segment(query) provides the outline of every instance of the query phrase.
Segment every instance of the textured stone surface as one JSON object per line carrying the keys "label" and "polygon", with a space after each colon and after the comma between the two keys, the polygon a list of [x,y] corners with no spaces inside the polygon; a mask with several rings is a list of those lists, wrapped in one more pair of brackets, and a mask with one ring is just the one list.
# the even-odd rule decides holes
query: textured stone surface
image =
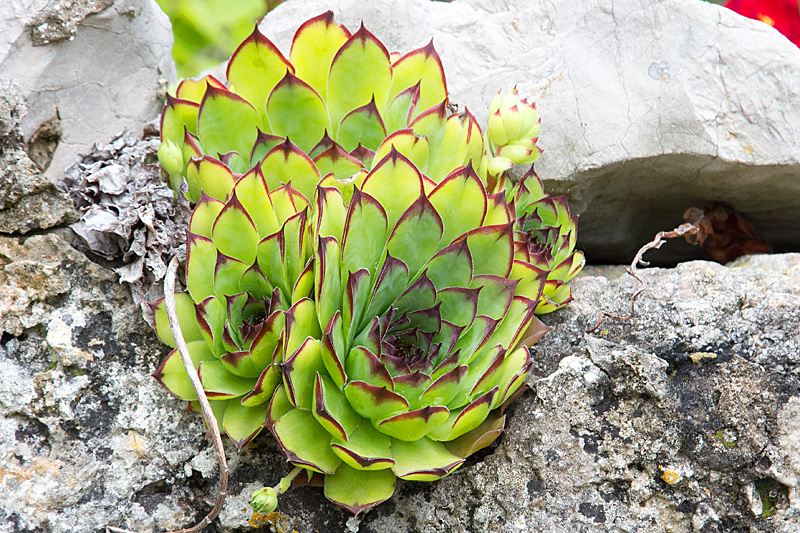
{"label": "textured stone surface", "polygon": [[[21,123],[26,142],[46,139],[53,150],[46,173],[51,183],[59,180],[65,168],[74,162],[78,153],[88,150],[94,142],[105,142],[125,128],[138,134],[144,125],[159,113],[166,84],[175,79],[175,70],[170,55],[173,40],[169,21],[153,0],[75,0],[52,2],[37,0],[0,2],[0,79],[14,80],[20,88],[20,93],[28,108],[28,113]],[[54,122],[58,124],[59,134],[52,134]]]}
{"label": "textured stone surface", "polygon": [[[570,203],[581,216],[579,242],[591,262],[624,262],[657,231],[677,226],[685,209],[715,201],[728,201],[750,218],[776,250],[800,250],[800,213],[795,207],[800,199],[800,112],[795,96],[800,75],[800,49],[771,28],[709,3],[692,0],[616,0],[560,2],[461,0],[450,3],[410,0],[406,2],[339,0],[324,4],[335,11],[337,21],[356,31],[361,21],[393,50],[406,52],[427,43],[432,36],[444,63],[452,101],[468,106],[483,121],[494,92],[519,86],[521,94],[532,96],[544,118],[540,145],[546,150],[535,167],[548,186],[571,191]],[[292,0],[268,14],[260,28],[286,52],[298,24],[325,9],[313,0]],[[683,257],[697,252],[683,247]]]}

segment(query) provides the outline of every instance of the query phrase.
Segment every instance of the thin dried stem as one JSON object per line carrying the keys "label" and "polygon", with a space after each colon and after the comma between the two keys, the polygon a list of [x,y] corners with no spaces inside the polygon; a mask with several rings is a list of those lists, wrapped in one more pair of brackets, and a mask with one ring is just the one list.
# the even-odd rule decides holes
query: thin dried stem
{"label": "thin dried stem", "polygon": [[685,223],[670,231],[662,231],[658,233],[652,241],[641,247],[635,256],[629,267],[626,267],[626,272],[642,284],[642,287],[633,294],[630,300],[631,308],[629,316],[625,317],[618,316],[605,311],[603,311],[594,327],[586,331],[586,333],[591,333],[598,329],[605,317],[615,321],[629,322],[635,317],[635,301],[648,288],[645,282],[638,274],[637,266],[648,266],[649,262],[643,260],[643,254],[652,249],[658,249],[670,238],[683,237],[697,233],[702,229],[699,226],[691,223]]}
{"label": "thin dried stem", "polygon": [[[220,470],[219,490],[215,505],[211,511],[197,524],[190,528],[174,531],[169,533],[198,533],[208,525],[220,514],[225,502],[228,482],[228,468],[222,440],[219,428],[195,367],[192,361],[178,321],[174,291],[176,273],[178,266],[178,258],[174,256],[169,265],[164,282],[164,299],[166,311],[171,331],[188,377],[197,395],[201,410],[204,419],[214,446]],[[105,529],[109,533],[136,533],[131,531],[110,526]]]}

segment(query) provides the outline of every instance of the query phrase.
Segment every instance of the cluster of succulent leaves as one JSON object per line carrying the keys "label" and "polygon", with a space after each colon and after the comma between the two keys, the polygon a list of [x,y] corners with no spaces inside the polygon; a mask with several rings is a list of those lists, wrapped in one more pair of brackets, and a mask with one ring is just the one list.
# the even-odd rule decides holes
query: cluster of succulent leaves
{"label": "cluster of succulent leaves", "polygon": [[[257,30],[240,45],[227,64],[228,86],[211,77],[183,81],[164,106],[159,160],[174,186],[196,203],[187,233],[186,292],[176,295],[178,318],[192,359],[220,426],[241,449],[265,427],[271,430],[290,463],[323,477],[326,497],[355,514],[390,497],[397,478],[430,481],[447,475],[500,434],[504,424],[503,406],[522,385],[532,362],[527,348],[548,331],[534,314],[551,311],[571,300],[566,282],[582,267],[582,255],[574,251],[575,223],[564,198],[552,198],[532,171],[516,184],[505,173],[513,165],[536,159],[539,113],[515,94],[496,100],[486,139],[472,114],[450,112],[442,62],[431,44],[402,56],[392,54],[363,26],[354,34],[334,23],[330,11],[304,23],[296,32],[288,60]],[[172,394],[191,403],[198,400],[174,349],[154,375]],[[162,301],[152,304],[157,335],[167,344],[175,347]]]}

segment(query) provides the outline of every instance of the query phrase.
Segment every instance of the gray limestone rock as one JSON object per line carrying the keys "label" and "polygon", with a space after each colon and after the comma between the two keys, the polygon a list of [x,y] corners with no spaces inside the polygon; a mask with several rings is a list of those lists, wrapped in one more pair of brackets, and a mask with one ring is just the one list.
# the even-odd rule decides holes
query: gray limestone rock
{"label": "gray limestone rock", "polygon": [[[800,110],[795,97],[800,76],[800,49],[773,29],[712,4],[692,0],[536,2],[525,0],[461,0],[456,2],[336,0],[325,5],[336,13],[336,21],[355,31],[361,22],[392,50],[406,52],[426,44],[432,37],[444,64],[452,102],[467,106],[484,122],[490,100],[499,88],[508,91],[515,85],[536,102],[542,118],[540,145],[545,150],[535,168],[547,185],[561,192],[569,190],[572,209],[581,214],[579,242],[591,262],[625,262],[658,231],[677,227],[685,210],[715,201],[728,202],[748,216],[776,250],[795,251],[800,240],[800,213],[795,207],[800,199]],[[286,52],[298,24],[324,10],[315,0],[296,0],[281,5],[266,17],[260,28]],[[697,256],[697,252],[687,246],[665,258]]]}
{"label": "gray limestone rock", "polygon": [[62,177],[65,168],[74,162],[78,154],[89,149],[94,142],[106,142],[123,128],[139,134],[144,125],[159,114],[166,85],[175,79],[175,68],[170,55],[173,40],[169,21],[153,0],[75,0],[52,2],[26,0],[0,3],[0,80],[15,80],[29,112],[20,125],[30,152],[50,152],[42,161],[48,180],[55,183]]}

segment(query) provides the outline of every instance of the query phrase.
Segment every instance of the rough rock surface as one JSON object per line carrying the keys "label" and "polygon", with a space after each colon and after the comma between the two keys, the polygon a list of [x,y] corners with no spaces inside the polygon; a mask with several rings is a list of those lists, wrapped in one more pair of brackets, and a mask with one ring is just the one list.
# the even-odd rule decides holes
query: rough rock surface
{"label": "rough rock surface", "polygon": [[38,162],[51,182],[56,183],[79,153],[88,150],[94,142],[106,142],[124,128],[137,133],[159,113],[165,85],[175,79],[175,69],[170,57],[173,39],[169,21],[153,0],[68,0],[49,2],[41,0],[0,2],[0,80],[14,80],[29,111],[22,123],[22,130],[30,152],[46,152]]}
{"label": "rough rock surface", "polygon": [[[685,209],[717,201],[728,202],[748,216],[776,250],[800,250],[800,178],[800,108],[795,101],[800,77],[800,49],[766,24],[747,19],[718,6],[694,0],[613,0],[566,2],[534,2],[527,0],[460,0],[455,2],[335,0],[324,5],[335,11],[337,20],[355,32],[361,21],[392,50],[406,52],[426,44],[432,38],[443,60],[452,101],[468,106],[483,121],[493,94],[519,85],[521,94],[532,96],[543,118],[541,145],[544,149],[536,170],[549,186],[570,191],[570,203],[581,216],[579,242],[591,262],[625,262],[658,231],[677,227]],[[260,29],[287,52],[298,24],[324,10],[316,0],[292,0],[268,14]],[[688,247],[665,258],[698,254]]]}

